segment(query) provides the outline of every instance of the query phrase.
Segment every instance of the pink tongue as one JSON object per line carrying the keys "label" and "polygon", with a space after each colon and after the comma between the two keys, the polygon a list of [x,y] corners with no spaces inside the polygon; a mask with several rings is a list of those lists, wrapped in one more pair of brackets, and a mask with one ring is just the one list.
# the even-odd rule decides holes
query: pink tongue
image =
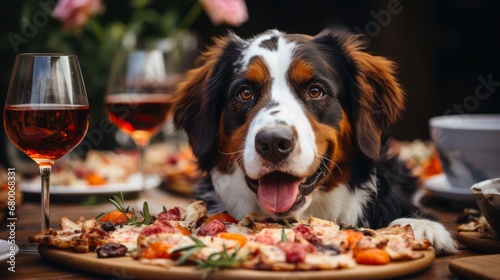
{"label": "pink tongue", "polygon": [[300,182],[301,182],[298,178],[282,173],[273,173],[260,178],[258,187],[257,194],[261,206],[268,211],[276,213],[284,212],[290,209],[296,200],[298,195]]}

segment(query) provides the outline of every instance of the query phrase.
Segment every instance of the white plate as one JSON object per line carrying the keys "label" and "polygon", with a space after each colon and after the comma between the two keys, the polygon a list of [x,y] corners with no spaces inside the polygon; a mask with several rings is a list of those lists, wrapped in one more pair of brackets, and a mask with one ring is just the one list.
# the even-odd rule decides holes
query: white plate
{"label": "white plate", "polygon": [[[141,190],[141,174],[135,174],[130,176],[128,182],[92,186],[86,185],[64,186],[50,186],[50,195],[86,195],[105,194],[123,192],[123,193],[138,192]],[[41,193],[40,178],[35,178],[37,179],[21,182],[20,185],[21,191],[25,193],[37,194]],[[162,179],[158,176],[151,175],[146,177],[146,189],[157,188],[160,184]]]}
{"label": "white plate", "polygon": [[458,201],[474,201],[474,200],[469,188],[465,188],[453,187],[449,182],[444,173],[432,176],[426,179],[423,184],[425,189],[429,190],[433,194],[437,197]]}
{"label": "white plate", "polygon": [[9,260],[9,259],[11,256],[11,251],[12,253],[11,247],[14,247],[14,255],[16,255],[18,253],[19,249],[17,245],[8,243],[8,241],[4,240],[0,240],[0,260],[1,262]]}

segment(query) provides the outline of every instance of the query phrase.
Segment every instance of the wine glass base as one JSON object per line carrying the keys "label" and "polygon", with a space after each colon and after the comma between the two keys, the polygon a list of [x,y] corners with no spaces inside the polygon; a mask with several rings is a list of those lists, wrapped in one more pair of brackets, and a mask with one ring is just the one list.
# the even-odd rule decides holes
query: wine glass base
{"label": "wine glass base", "polygon": [[39,244],[37,243],[26,243],[24,244],[18,244],[19,250],[19,251],[28,252],[38,252],[38,248]]}

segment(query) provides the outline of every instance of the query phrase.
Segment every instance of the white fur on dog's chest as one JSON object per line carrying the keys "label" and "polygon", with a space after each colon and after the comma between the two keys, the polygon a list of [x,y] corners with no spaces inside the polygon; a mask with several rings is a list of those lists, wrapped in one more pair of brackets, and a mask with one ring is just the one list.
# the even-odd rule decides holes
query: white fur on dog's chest
{"label": "white fur on dog's chest", "polygon": [[336,187],[332,191],[327,192],[316,189],[313,193],[312,203],[308,209],[304,212],[304,216],[313,216],[318,218],[340,222],[346,224],[357,226],[358,225],[368,226],[368,221],[362,220],[364,216],[365,208],[367,204],[370,200],[370,196],[376,192],[375,181],[375,176],[373,176],[371,180],[366,183],[363,188],[358,188],[351,191],[347,186],[343,184]]}
{"label": "white fur on dog's chest", "polygon": [[260,212],[260,207],[259,207],[256,194],[249,189],[246,184],[243,173],[239,167],[231,174],[220,173],[216,168],[211,170],[210,174],[214,188],[226,210],[238,220],[242,219],[248,212]]}

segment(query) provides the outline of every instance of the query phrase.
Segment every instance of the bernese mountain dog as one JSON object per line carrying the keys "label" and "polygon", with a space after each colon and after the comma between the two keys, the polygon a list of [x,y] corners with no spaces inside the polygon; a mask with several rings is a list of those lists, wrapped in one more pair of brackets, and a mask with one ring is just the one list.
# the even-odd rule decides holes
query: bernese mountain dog
{"label": "bernese mountain dog", "polygon": [[176,90],[174,98],[173,116],[176,127],[184,130],[201,169],[207,172],[207,178],[200,184],[196,197],[208,202],[211,212],[228,211],[240,220],[248,212],[262,213],[278,219],[288,218],[299,219],[312,216],[352,225],[375,228],[397,223],[411,225],[417,238],[428,238],[438,254],[447,254],[456,252],[456,244],[442,224],[423,217],[410,201],[418,183],[395,154],[390,154],[391,140],[387,131],[399,118],[404,108],[405,94],[395,78],[395,64],[388,59],[368,53],[362,37],[342,30],[326,29],[317,35],[289,34],[272,29],[249,39],[243,39],[232,33],[215,39],[213,44],[199,57],[199,66],[189,71]]}

